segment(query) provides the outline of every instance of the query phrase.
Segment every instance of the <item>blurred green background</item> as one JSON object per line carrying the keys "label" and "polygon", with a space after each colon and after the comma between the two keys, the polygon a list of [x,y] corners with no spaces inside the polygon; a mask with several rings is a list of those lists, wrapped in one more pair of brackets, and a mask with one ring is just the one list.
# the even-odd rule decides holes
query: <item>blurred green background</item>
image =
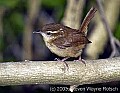
{"label": "blurred green background", "polygon": [[[23,44],[25,31],[28,32],[28,33],[31,31],[27,31],[26,30],[26,28],[28,28],[27,30],[29,30],[30,27],[31,29],[32,31],[37,30],[47,23],[55,22],[59,23],[64,13],[65,8],[66,0],[54,0],[56,1],[48,0],[35,0],[37,1],[29,0],[0,0],[0,38],[0,61],[19,61],[24,59],[22,56],[24,50],[23,47],[24,46]],[[45,46],[41,44],[44,43],[39,37],[35,35],[31,34],[32,36],[31,42],[32,42],[32,52],[34,57],[34,54],[36,58],[32,57],[31,59],[39,59],[43,60],[46,59],[47,56],[40,54],[45,54],[41,52],[49,51],[48,52],[49,55],[50,53],[50,51],[46,48],[44,49]],[[37,6],[37,8],[34,8],[38,11],[35,13],[34,14],[34,9],[32,8],[33,10],[32,12],[31,7],[36,7],[36,3],[38,3]],[[34,50],[37,46],[39,47],[40,48],[38,48]],[[43,51],[42,51],[40,47],[41,47],[43,48]],[[39,52],[37,53],[35,52],[39,50]],[[32,13],[34,16],[31,17]],[[39,38],[37,40],[36,42],[36,38]],[[31,3],[34,2],[35,2],[35,4]],[[35,41],[34,43],[33,41],[34,39]],[[38,44],[40,45],[36,45],[37,44]],[[29,22],[33,22],[31,23]],[[25,36],[27,36],[26,34]],[[35,14],[37,15],[34,15]],[[36,57],[37,56],[39,57]]]}

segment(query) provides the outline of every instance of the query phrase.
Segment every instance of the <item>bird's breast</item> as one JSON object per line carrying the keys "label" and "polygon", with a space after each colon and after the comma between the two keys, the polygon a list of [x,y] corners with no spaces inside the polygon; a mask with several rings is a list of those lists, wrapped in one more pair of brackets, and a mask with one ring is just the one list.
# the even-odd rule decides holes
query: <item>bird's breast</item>
{"label": "bird's breast", "polygon": [[77,56],[81,55],[82,49],[85,45],[83,45],[76,47],[68,47],[64,49],[62,49],[51,43],[45,42],[46,46],[50,49],[51,52],[61,57],[79,57]]}

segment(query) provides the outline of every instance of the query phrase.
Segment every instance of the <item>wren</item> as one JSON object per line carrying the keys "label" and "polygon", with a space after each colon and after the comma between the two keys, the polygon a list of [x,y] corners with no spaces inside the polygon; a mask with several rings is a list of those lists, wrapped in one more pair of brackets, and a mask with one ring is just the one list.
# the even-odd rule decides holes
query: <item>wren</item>
{"label": "wren", "polygon": [[86,36],[86,33],[88,25],[90,21],[94,16],[94,15],[97,10],[96,8],[92,7],[87,14],[82,23],[82,24],[79,29],[73,29],[67,26],[65,26],[61,24],[52,23],[44,25],[42,29],[36,32],[32,32],[35,33],[40,33],[42,35],[46,45],[50,50],[52,52],[61,57],[66,57],[64,58],[73,57],[77,57],[81,55],[82,51],[82,50],[85,46],[86,44],[91,43]]}

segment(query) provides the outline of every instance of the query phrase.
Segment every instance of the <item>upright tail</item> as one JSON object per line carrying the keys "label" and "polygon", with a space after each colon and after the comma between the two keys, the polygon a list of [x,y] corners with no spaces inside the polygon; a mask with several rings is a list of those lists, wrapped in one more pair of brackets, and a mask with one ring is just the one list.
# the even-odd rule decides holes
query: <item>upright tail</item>
{"label": "upright tail", "polygon": [[94,16],[94,15],[97,10],[96,8],[92,7],[87,14],[83,21],[81,26],[79,30],[80,32],[85,33],[87,31],[87,27],[89,23]]}

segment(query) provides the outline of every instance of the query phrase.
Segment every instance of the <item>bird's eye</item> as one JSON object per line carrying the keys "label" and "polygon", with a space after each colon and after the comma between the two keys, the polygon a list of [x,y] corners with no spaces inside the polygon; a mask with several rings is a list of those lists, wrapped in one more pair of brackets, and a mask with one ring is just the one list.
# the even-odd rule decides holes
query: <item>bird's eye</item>
{"label": "bird's eye", "polygon": [[47,35],[51,35],[51,32],[47,31],[49,32],[46,32]]}

